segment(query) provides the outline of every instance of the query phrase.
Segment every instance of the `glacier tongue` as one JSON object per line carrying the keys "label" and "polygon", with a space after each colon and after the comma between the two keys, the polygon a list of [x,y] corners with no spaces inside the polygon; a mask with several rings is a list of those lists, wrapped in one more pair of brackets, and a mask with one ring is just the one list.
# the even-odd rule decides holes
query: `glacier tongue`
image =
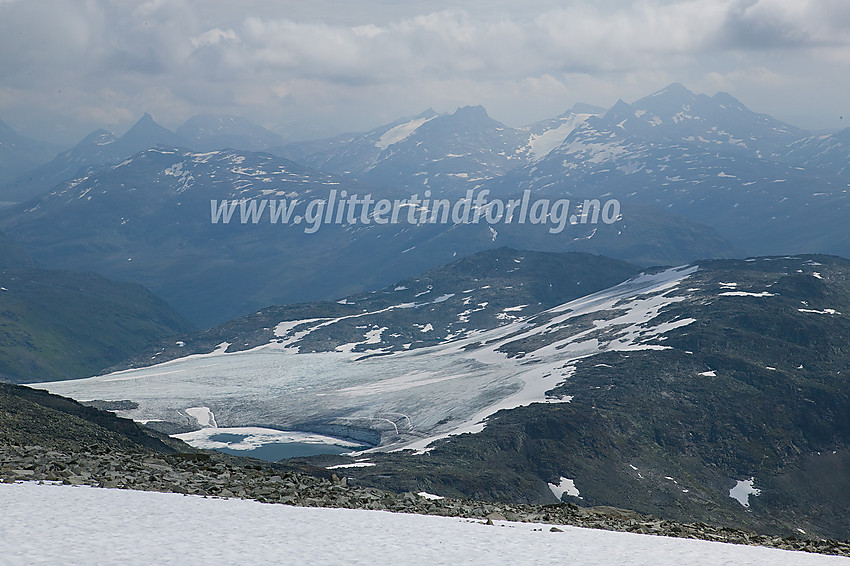
{"label": "glacier tongue", "polygon": [[[40,384],[51,392],[83,400],[134,400],[139,406],[120,415],[144,421],[157,420],[186,424],[185,409],[203,407],[215,415],[215,421],[220,427],[262,426],[291,430],[307,430],[331,424],[342,430],[349,428],[369,429],[381,433],[381,449],[406,448],[425,450],[434,440],[458,433],[482,431],[486,418],[498,411],[538,403],[571,401],[570,395],[551,399],[545,393],[568,380],[574,368],[570,362],[605,351],[666,348],[657,339],[664,333],[692,322],[693,318],[652,323],[665,307],[687,298],[678,285],[698,268],[687,267],[646,274],[621,284],[489,331],[477,332],[466,338],[415,350],[358,359],[345,352],[308,353],[293,355],[287,344],[274,343],[246,351],[230,353],[221,350],[205,355],[195,355],[153,366],[79,380]],[[324,325],[320,320],[302,321],[307,332]],[[292,325],[279,328],[279,336],[295,330]]]}

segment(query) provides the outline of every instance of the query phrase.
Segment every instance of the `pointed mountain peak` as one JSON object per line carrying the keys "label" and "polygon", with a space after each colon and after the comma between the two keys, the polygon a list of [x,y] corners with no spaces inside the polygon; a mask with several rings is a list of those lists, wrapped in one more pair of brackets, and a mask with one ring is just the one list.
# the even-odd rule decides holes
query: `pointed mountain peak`
{"label": "pointed mountain peak", "polygon": [[604,115],[604,119],[607,121],[618,122],[621,120],[628,118],[634,115],[633,107],[621,99],[619,99]]}
{"label": "pointed mountain peak", "polygon": [[650,96],[663,95],[689,95],[693,96],[695,94],[680,83],[675,82],[658,91]]}
{"label": "pointed mountain peak", "polygon": [[673,83],[658,91],[635,102],[633,106],[637,108],[644,109],[650,108],[658,111],[665,106],[673,108],[692,103],[698,96],[688,89],[679,83]]}
{"label": "pointed mountain peak", "polygon": [[177,146],[186,145],[182,137],[158,124],[149,113],[145,112],[143,116],[122,136],[118,140],[121,151],[125,154],[122,157],[128,156],[134,153],[160,145]]}
{"label": "pointed mountain peak", "polygon": [[155,131],[162,130],[169,131],[157,123],[149,113],[145,112],[141,118],[122,136],[122,138],[130,136],[130,137],[142,131]]}

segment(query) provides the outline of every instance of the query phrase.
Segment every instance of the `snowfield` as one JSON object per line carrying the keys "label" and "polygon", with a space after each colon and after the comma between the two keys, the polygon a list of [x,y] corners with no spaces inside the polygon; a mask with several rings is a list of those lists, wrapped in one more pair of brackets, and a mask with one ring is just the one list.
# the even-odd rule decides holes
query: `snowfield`
{"label": "snowfield", "polygon": [[540,566],[574,564],[607,566],[625,564],[634,566],[733,565],[738,566],[849,565],[850,559],[764,548],[560,526],[563,532],[552,532],[549,525],[502,522],[489,526],[475,520],[348,509],[303,508],[234,499],[225,500],[175,494],[26,483],[0,484],[0,509],[4,510],[0,530],[0,562],[5,566],[108,564],[127,566],[159,564],[250,565],[458,565],[471,564]]}

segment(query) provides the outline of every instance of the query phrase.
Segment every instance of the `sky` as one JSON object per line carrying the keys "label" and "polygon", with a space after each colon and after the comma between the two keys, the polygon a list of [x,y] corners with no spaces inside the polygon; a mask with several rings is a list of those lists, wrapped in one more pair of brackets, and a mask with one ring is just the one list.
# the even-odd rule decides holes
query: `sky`
{"label": "sky", "polygon": [[482,104],[491,116],[513,127],[557,116],[579,101],[609,108],[620,98],[630,103],[675,81],[704,94],[728,91],[752,109],[808,129],[844,128],[850,120],[850,5],[846,0],[623,0],[530,1],[402,2],[395,0],[228,1],[222,0],[0,0],[0,118],[25,136],[71,145],[98,127],[121,135],[146,111],[164,126],[175,129],[194,114],[237,114],[294,140],[322,137],[346,131],[362,131],[431,108],[444,113],[469,104]]}

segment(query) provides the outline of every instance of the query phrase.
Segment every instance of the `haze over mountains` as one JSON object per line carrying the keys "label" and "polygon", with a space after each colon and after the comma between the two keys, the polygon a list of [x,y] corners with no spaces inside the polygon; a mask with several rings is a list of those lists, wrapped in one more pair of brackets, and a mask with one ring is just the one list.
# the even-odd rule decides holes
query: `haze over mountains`
{"label": "haze over mountains", "polygon": [[[51,144],[30,139],[19,134],[0,119],[0,185],[10,182],[18,176],[28,172],[48,161],[59,149]],[[5,201],[8,196],[4,194],[0,201]]]}
{"label": "haze over mountains", "polygon": [[[646,265],[683,263],[701,258],[783,253],[819,252],[850,255],[850,237],[844,227],[848,211],[846,170],[825,155],[847,155],[846,132],[816,136],[749,110],[728,94],[696,95],[676,83],[631,105],[621,102],[608,111],[580,105],[558,117],[524,128],[511,128],[489,117],[482,107],[467,107],[443,116],[430,111],[361,133],[300,144],[274,145],[280,137],[236,117],[197,116],[172,133],[145,116],[121,138],[98,131],[46,165],[0,189],[7,200],[34,196],[38,199],[0,212],[0,229],[24,245],[43,265],[96,271],[107,276],[146,284],[199,326],[211,325],[272,304],[329,299],[382,286],[480,250],[507,245],[520,249],[593,252]],[[259,222],[213,225],[209,202],[230,199],[299,199],[294,215],[303,217],[309,200],[326,199],[332,190],[391,199],[430,198],[463,199],[470,190],[506,200],[520,198],[525,189],[536,199],[570,199],[574,217],[579,217],[584,201],[619,199],[622,214],[614,224],[570,224],[558,235],[547,232],[547,227],[513,223],[325,225],[314,234],[304,234],[304,224]]]}

